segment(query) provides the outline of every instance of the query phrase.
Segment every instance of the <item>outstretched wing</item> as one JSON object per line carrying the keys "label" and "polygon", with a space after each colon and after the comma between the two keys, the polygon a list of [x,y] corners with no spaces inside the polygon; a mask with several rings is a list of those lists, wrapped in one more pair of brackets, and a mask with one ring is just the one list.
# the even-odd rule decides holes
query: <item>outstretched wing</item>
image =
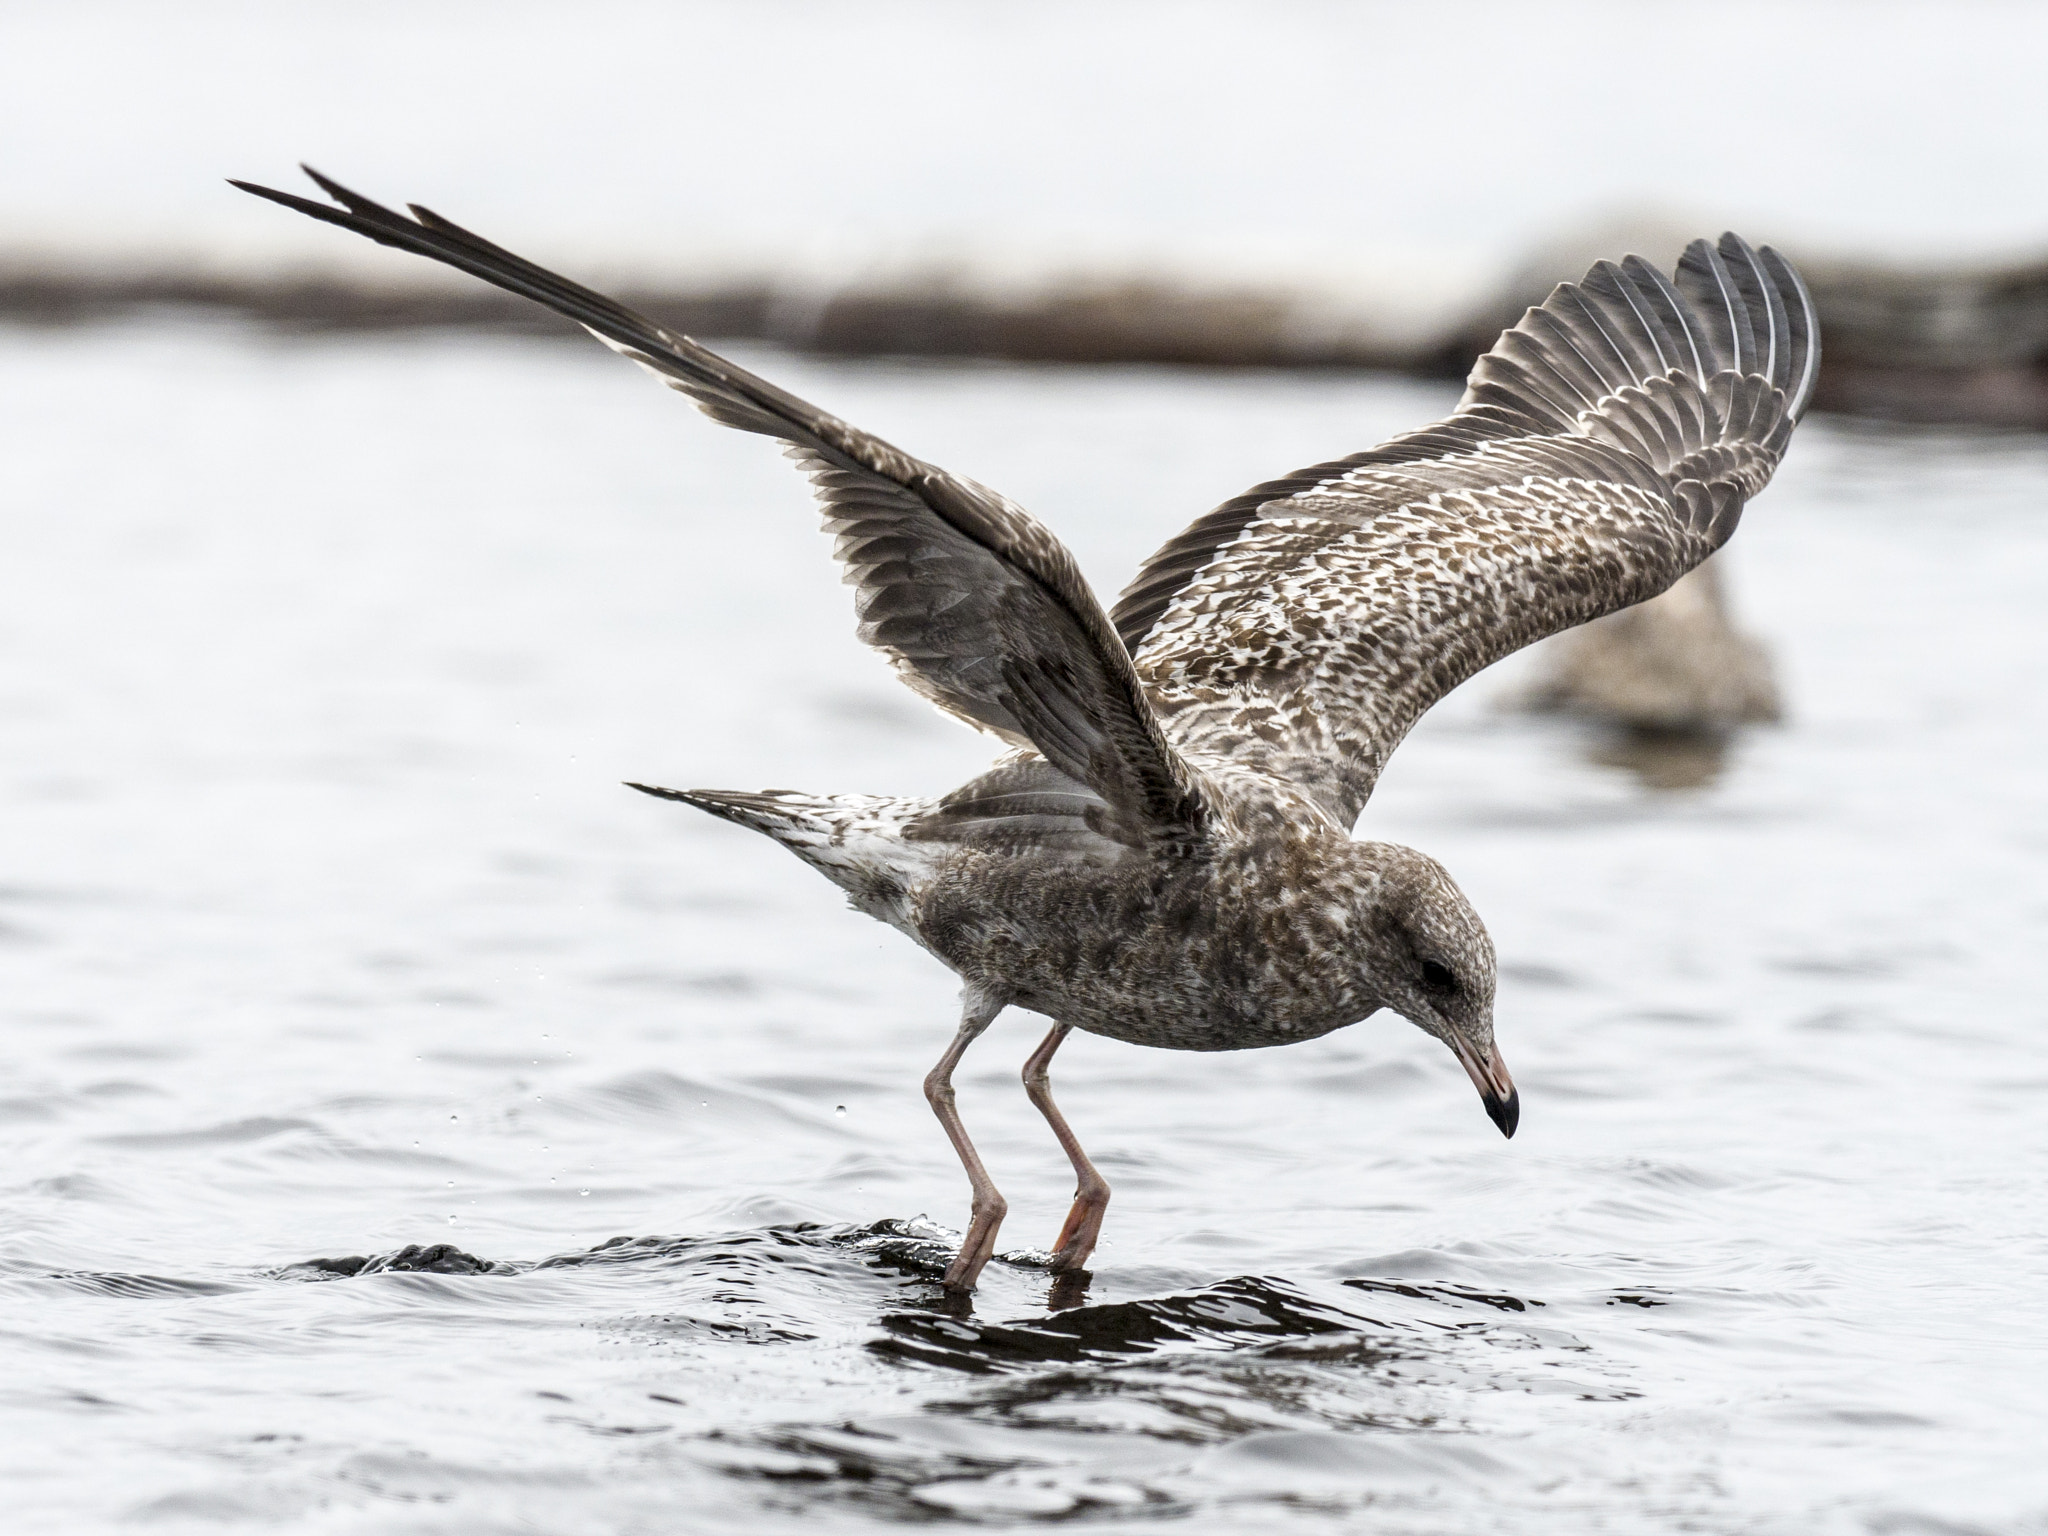
{"label": "outstretched wing", "polygon": [[848,582],[856,587],[860,637],[886,653],[906,683],[942,709],[1015,745],[1035,747],[1059,773],[1095,792],[1108,809],[1096,829],[1127,843],[1191,829],[1204,814],[1195,777],[1165,739],[1123,644],[1064,546],[1021,508],[984,487],[913,458],[598,293],[555,275],[414,204],[409,219],[306,169],[339,208],[237,180],[233,186],[392,246],[427,256],[548,306],[690,397],[706,414],[725,425],[777,438],[814,482]]}
{"label": "outstretched wing", "polygon": [[1689,247],[1672,282],[1639,258],[1597,265],[1580,284],[1562,284],[1482,357],[1453,416],[1373,449],[1259,486],[1203,517],[1151,559],[1123,595],[1113,615],[1174,741],[1198,764],[1233,762],[1293,780],[1347,826],[1363,806],[1389,755],[1428,706],[1481,668],[1533,641],[1656,595],[1705,559],[1732,534],[1744,503],[1767,483],[1812,392],[1820,348],[1812,305],[1796,272],[1772,249],[1754,250],[1732,234]]}

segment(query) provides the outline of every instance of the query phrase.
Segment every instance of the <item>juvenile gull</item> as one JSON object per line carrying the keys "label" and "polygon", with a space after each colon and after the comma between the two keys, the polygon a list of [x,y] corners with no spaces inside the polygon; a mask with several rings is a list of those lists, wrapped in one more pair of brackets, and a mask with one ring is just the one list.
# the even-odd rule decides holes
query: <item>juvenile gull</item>
{"label": "juvenile gull", "polygon": [[1525,644],[1656,595],[1710,556],[1769,479],[1814,388],[1819,336],[1804,285],[1782,257],[1729,236],[1690,245],[1671,280],[1637,257],[1599,264],[1525,315],[1476,366],[1452,416],[1387,443],[1256,486],[1205,515],[1158,551],[1107,613],[1058,539],[1002,495],[905,454],[602,296],[531,264],[414,204],[408,219],[309,171],[338,207],[237,181],[243,190],[465,271],[553,308],[690,397],[717,422],[776,438],[815,484],[867,640],[925,699],[1009,746],[988,772],[937,799],[642,788],[766,833],[843,888],[854,906],[907,934],[962,977],[963,1018],[924,1088],[973,1185],[970,1223],[945,1285],[972,1290],[1007,1210],[956,1112],[951,1076],[967,1047],[1012,1003],[1056,1021],[1024,1066],[1024,1085],[1074,1166],[1078,1193],[1053,1249],[1055,1271],[1081,1270],[1094,1248],[1110,1192],[1051,1098],[1048,1064],[1072,1029],[1175,1050],[1232,1050],[1312,1039],[1388,1008],[1444,1042],[1463,1064],[1501,1133],[1515,1132],[1519,1098],[1492,1038],[1496,958],[1486,929],[1444,869],[1421,852],[1348,835],[1388,757],[1425,709],[1467,677]]}

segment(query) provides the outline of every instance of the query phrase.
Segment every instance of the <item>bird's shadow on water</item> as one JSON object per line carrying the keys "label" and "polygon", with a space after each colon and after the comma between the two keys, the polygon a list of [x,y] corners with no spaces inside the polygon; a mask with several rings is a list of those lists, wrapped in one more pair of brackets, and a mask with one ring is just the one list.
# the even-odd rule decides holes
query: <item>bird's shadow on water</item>
{"label": "bird's shadow on water", "polygon": [[[1296,1281],[1248,1274],[1142,1295],[1121,1295],[1130,1277],[1051,1276],[1041,1255],[1003,1255],[980,1298],[949,1295],[940,1284],[955,1238],[923,1222],[884,1221],[870,1226],[780,1225],[705,1236],[617,1238],[589,1249],[535,1261],[488,1260],[442,1243],[364,1257],[314,1259],[273,1272],[272,1280],[348,1283],[390,1275],[582,1278],[661,1298],[662,1316],[619,1319],[621,1337],[656,1333],[671,1360],[676,1349],[765,1348],[851,1348],[884,1389],[850,1415],[765,1386],[757,1411],[671,1441],[674,1455],[733,1479],[779,1508],[839,1506],[893,1519],[1032,1519],[1187,1514],[1220,1500],[1292,1499],[1307,1485],[1340,1502],[1443,1479],[1512,1475],[1470,1408],[1480,1394],[1514,1392],[1613,1400],[1635,1395],[1580,1343],[1548,1325],[1543,1300],[1468,1286],[1370,1275]],[[801,1354],[748,1365],[721,1354],[720,1374],[752,1369],[764,1380],[845,1372],[845,1354],[813,1362]],[[1019,1302],[1017,1281],[1043,1283],[1042,1302]]]}

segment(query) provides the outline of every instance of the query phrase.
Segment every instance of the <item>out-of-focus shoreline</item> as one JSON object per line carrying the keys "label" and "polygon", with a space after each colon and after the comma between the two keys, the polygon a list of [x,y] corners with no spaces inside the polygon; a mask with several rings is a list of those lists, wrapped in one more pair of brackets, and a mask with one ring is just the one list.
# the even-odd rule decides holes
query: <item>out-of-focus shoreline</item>
{"label": "out-of-focus shoreline", "polygon": [[[1029,284],[976,281],[972,273],[874,278],[841,283],[727,276],[695,284],[642,278],[606,285],[622,300],[686,332],[713,338],[761,340],[816,353],[1100,364],[1369,369],[1437,377],[1460,377],[1495,335],[1559,276],[1584,268],[1556,248],[1450,319],[1420,326],[1390,296],[1347,295],[1275,281],[1218,282],[1112,273],[1050,273]],[[1845,415],[1896,421],[2048,430],[2048,259],[2020,262],[1907,267],[1847,260],[1802,262],[1821,314],[1826,344],[1817,407]],[[378,279],[353,270],[236,272],[0,257],[0,323],[43,327],[98,323],[156,307],[210,311],[300,334],[454,328],[541,335],[565,333],[558,319],[513,296],[430,272],[412,281]]]}

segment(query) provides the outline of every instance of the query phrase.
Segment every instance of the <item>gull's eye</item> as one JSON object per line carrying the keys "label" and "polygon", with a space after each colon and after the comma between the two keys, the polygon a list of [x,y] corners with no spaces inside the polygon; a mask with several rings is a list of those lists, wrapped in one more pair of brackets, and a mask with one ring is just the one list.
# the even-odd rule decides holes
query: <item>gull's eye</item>
{"label": "gull's eye", "polygon": [[1434,960],[1427,960],[1422,963],[1422,979],[1425,987],[1434,992],[1447,995],[1455,992],[1458,986],[1457,978],[1448,967]]}

